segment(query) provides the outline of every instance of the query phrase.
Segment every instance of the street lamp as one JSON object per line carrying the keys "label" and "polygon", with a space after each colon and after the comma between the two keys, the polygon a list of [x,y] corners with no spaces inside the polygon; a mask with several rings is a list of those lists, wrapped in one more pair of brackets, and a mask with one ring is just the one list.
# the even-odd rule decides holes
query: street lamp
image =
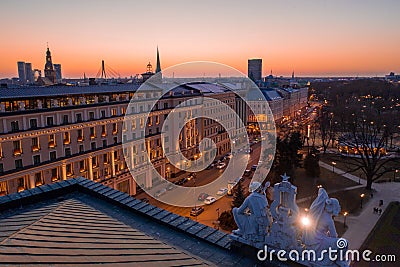
{"label": "street lamp", "polygon": [[396,180],[397,173],[400,171],[397,169],[395,169],[393,174],[394,174],[393,178],[393,182],[397,181]]}
{"label": "street lamp", "polygon": [[332,161],[332,171],[334,174],[334,169],[336,164],[338,164],[336,162]]}
{"label": "street lamp", "polygon": [[363,207],[363,199],[365,196],[364,192],[363,194],[360,195],[360,206],[362,210]]}
{"label": "street lamp", "polygon": [[346,228],[346,218],[348,214],[348,212],[345,212],[343,213],[344,217],[344,228]]}

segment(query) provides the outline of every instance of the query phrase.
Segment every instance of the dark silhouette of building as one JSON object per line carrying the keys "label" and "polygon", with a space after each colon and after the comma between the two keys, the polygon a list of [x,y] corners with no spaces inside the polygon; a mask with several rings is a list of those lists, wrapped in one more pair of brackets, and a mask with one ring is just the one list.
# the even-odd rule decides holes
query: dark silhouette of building
{"label": "dark silhouette of building", "polygon": [[261,81],[262,77],[262,59],[249,59],[248,62],[248,77],[254,81],[254,82]]}
{"label": "dark silhouette of building", "polygon": [[44,72],[45,72],[45,78],[49,79],[52,83],[56,83],[56,73],[54,69],[51,56],[51,51],[50,53],[49,47],[47,47],[46,56],[46,60]]}

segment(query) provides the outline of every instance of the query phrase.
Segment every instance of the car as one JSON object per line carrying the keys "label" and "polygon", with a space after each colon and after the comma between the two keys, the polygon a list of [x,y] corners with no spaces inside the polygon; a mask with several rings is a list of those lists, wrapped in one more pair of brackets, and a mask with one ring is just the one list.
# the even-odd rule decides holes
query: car
{"label": "car", "polygon": [[185,178],[180,178],[182,179],[178,180],[176,184],[178,185],[182,185],[186,183],[188,180],[188,178],[187,177],[183,177]]}
{"label": "car", "polygon": [[250,149],[246,149],[245,152],[247,154],[253,153],[251,152],[253,151],[252,148],[248,148]]}
{"label": "car", "polygon": [[191,209],[190,215],[193,216],[197,216],[203,212],[204,210],[204,208],[200,206],[201,207],[195,207]]}
{"label": "car", "polygon": [[208,194],[203,192],[204,193],[199,194],[198,199],[200,201],[204,201],[209,195]]}
{"label": "car", "polygon": [[235,182],[236,185],[239,181],[241,181],[243,177],[239,177],[234,180]]}
{"label": "car", "polygon": [[191,173],[187,178],[188,181],[192,180],[191,179],[196,177],[196,173]]}
{"label": "car", "polygon": [[204,201],[205,204],[209,205],[215,202],[216,200],[216,198],[212,196],[208,196]]}
{"label": "car", "polygon": [[246,169],[244,172],[244,176],[250,176],[251,172],[251,170],[250,169]]}
{"label": "car", "polygon": [[220,188],[217,193],[217,195],[221,196],[219,195],[225,195],[228,191],[228,189],[226,188]]}
{"label": "car", "polygon": [[231,159],[233,156],[231,153],[227,153],[225,156],[225,158]]}
{"label": "car", "polygon": [[139,200],[145,203],[149,203],[149,199],[147,198],[142,198]]}
{"label": "car", "polygon": [[176,187],[173,185],[175,184],[169,184],[166,188],[166,190],[170,191],[171,190]]}
{"label": "car", "polygon": [[217,165],[217,169],[223,169],[226,165],[226,164],[222,162]]}
{"label": "car", "polygon": [[257,169],[258,165],[252,165],[251,170],[255,171]]}
{"label": "car", "polygon": [[211,164],[207,166],[206,169],[209,170],[213,168],[214,166],[214,164]]}
{"label": "car", "polygon": [[166,188],[164,188],[159,190],[155,193],[154,197],[158,198],[159,197],[166,193],[167,189],[166,191]]}

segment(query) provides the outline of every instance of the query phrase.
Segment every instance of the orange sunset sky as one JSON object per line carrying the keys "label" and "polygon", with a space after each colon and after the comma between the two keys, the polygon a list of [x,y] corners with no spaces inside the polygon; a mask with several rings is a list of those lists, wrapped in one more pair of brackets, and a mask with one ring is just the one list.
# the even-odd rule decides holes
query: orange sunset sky
{"label": "orange sunset sky", "polygon": [[392,71],[400,73],[400,15],[400,1],[346,0],[325,1],[321,0],[234,1],[179,1],[175,0],[165,1],[109,1],[97,0],[75,1],[24,1],[6,0],[0,2],[1,41],[0,46],[0,78],[17,76],[17,61],[31,62],[34,68],[44,69],[46,45],[48,41],[54,63],[61,63],[64,78],[82,77],[84,72],[89,77],[95,76],[99,69],[102,59],[123,77],[143,73],[149,60],[155,65],[156,47],[159,46],[162,68],[185,62],[197,60],[218,62],[229,65],[247,73],[247,58],[263,58],[263,75],[268,75],[271,69],[275,75],[289,76],[293,69],[297,76],[381,76]]}

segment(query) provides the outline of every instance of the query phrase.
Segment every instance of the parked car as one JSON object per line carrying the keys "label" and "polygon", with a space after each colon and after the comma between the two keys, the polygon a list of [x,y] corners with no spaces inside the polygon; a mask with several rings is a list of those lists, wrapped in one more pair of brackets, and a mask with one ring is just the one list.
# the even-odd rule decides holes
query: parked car
{"label": "parked car", "polygon": [[154,197],[156,197],[157,198],[166,193],[167,189],[166,191],[166,188],[164,188],[159,190],[155,193]]}
{"label": "parked car", "polygon": [[211,196],[208,196],[204,201],[205,204],[209,205],[215,202],[216,200],[216,198]]}
{"label": "parked car", "polygon": [[254,171],[257,169],[258,165],[252,165],[251,170]]}
{"label": "parked car", "polygon": [[188,180],[188,179],[189,178],[185,177],[183,178],[182,178],[175,184],[180,185],[181,185],[185,184]]}
{"label": "parked car", "polygon": [[223,169],[226,165],[226,164],[222,162],[217,165],[217,169]]}
{"label": "parked car", "polygon": [[209,195],[206,193],[202,193],[198,196],[198,200],[200,201],[204,201]]}
{"label": "parked car", "polygon": [[226,188],[220,188],[217,193],[217,195],[225,195],[228,191],[228,189]]}
{"label": "parked car", "polygon": [[204,210],[204,208],[200,206],[201,207],[195,207],[191,209],[190,215],[193,216],[197,216],[203,212]]}
{"label": "parked car", "polygon": [[250,176],[251,172],[251,170],[247,169],[244,171],[244,176]]}
{"label": "parked car", "polygon": [[225,156],[225,158],[231,159],[233,156],[231,153],[227,153]]}
{"label": "parked car", "polygon": [[169,184],[166,188],[166,190],[170,191],[171,190],[175,187],[173,184]]}
{"label": "parked car", "polygon": [[234,180],[235,184],[237,184],[241,179],[242,181],[242,177],[239,177]]}
{"label": "parked car", "polygon": [[188,175],[190,176],[186,177],[188,178],[186,179],[190,181],[191,179],[196,177],[196,173],[192,173]]}
{"label": "parked car", "polygon": [[209,167],[208,165],[206,169],[209,170],[213,168],[214,166],[214,164],[210,164]]}

